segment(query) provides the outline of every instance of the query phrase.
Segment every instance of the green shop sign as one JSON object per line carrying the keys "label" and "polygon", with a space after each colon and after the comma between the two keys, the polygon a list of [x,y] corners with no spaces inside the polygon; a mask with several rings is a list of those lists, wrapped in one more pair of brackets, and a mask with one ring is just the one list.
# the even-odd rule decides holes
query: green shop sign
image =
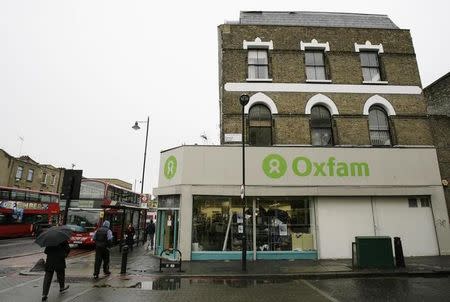
{"label": "green shop sign", "polygon": [[169,156],[165,162],[164,167],[164,174],[167,179],[171,179],[175,176],[177,168],[177,161],[175,157],[176,156]]}
{"label": "green shop sign", "polygon": [[[367,162],[351,162],[337,161],[335,157],[329,157],[328,160],[321,162],[316,162],[304,156],[297,156],[292,162],[292,170],[294,174],[301,177],[308,176],[350,177],[362,177],[370,175],[369,166]],[[287,163],[285,159],[278,154],[270,154],[263,159],[262,168],[267,177],[278,179],[286,173],[287,167]]]}

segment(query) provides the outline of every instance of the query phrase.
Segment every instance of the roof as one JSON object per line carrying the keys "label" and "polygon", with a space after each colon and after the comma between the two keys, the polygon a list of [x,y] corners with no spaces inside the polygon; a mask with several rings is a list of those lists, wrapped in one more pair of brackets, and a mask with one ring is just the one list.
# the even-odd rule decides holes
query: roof
{"label": "roof", "polygon": [[350,13],[323,12],[281,11],[240,11],[240,17],[239,24],[250,25],[277,25],[300,26],[325,27],[341,27],[364,28],[389,29],[400,29],[391,20],[387,15]]}
{"label": "roof", "polygon": [[433,86],[436,84],[440,83],[441,81],[450,76],[450,72],[448,72],[448,73],[442,76],[433,82],[423,89],[424,90],[428,90]]}

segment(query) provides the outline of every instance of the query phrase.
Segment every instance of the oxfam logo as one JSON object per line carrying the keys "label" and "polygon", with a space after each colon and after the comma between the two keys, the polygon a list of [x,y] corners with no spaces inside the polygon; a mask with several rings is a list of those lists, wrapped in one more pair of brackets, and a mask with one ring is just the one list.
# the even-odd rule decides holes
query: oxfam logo
{"label": "oxfam logo", "polygon": [[169,179],[173,178],[176,173],[177,167],[177,161],[175,157],[174,156],[170,156],[166,161],[164,167],[164,174],[167,179]]}
{"label": "oxfam logo", "polygon": [[264,172],[268,177],[273,178],[278,178],[282,177],[285,173],[287,169],[287,165],[285,159],[281,156],[277,154],[271,154],[267,156],[266,156],[262,164],[262,168]]}

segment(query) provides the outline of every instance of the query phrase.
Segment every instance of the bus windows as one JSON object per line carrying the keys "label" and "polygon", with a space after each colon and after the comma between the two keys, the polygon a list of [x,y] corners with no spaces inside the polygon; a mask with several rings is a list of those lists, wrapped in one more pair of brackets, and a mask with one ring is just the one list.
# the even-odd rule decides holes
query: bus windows
{"label": "bus windows", "polygon": [[51,197],[50,195],[46,195],[40,194],[39,198],[41,202],[49,202],[51,201]]}
{"label": "bus windows", "polygon": [[1,190],[0,188],[0,199],[5,200],[9,200],[9,191],[7,190]]}
{"label": "bus windows", "polygon": [[82,228],[86,232],[95,230],[99,221],[100,216],[100,212],[98,211],[69,211],[67,223],[68,224],[78,226]]}
{"label": "bus windows", "polygon": [[27,192],[26,195],[26,200],[29,201],[39,201],[39,194],[34,192]]}
{"label": "bus windows", "polygon": [[17,191],[13,190],[12,192],[11,190],[11,200],[20,201],[24,201],[26,199],[25,196],[25,192],[21,191]]}

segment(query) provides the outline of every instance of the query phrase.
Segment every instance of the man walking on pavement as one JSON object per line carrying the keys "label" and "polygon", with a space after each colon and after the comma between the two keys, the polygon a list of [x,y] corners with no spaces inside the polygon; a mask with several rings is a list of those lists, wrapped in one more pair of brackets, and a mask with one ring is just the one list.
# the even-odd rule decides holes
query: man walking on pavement
{"label": "man walking on pavement", "polygon": [[152,218],[147,226],[147,231],[146,229],[148,236],[149,234],[149,239],[150,239],[148,247],[149,250],[153,250],[154,248],[154,241],[155,227],[155,223],[154,225]]}
{"label": "man walking on pavement", "polygon": [[97,229],[93,236],[93,240],[95,241],[96,247],[95,259],[94,272],[94,279],[98,279],[99,274],[101,265],[103,260],[103,271],[105,275],[110,275],[109,266],[110,256],[109,247],[111,246],[113,237],[111,230],[109,228],[111,223],[107,220],[105,220],[101,228]]}

